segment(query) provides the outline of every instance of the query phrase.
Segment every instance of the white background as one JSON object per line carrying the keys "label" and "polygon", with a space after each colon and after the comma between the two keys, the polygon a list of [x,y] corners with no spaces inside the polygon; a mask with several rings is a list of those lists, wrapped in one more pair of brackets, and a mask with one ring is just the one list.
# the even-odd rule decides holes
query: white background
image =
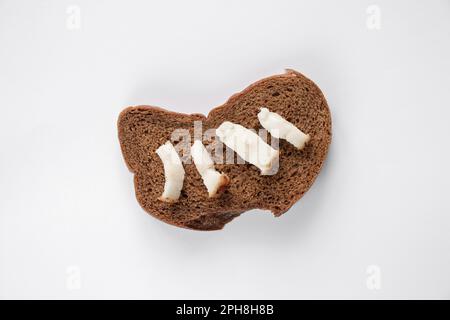
{"label": "white background", "polygon": [[[0,298],[11,298],[450,298],[450,154],[449,150],[450,124],[450,1],[69,1],[0,1]],[[257,210],[248,212],[218,232],[198,232],[175,228],[150,217],[142,210],[135,199],[132,180],[122,158],[117,137],[116,122],[119,112],[128,105],[152,104],[187,113],[205,113],[251,83],[263,77],[282,72],[287,67],[303,72],[320,86],[328,100],[333,118],[333,140],[325,166],[311,190],[285,215],[276,219],[269,213]],[[379,30],[372,16],[379,8],[381,15]],[[77,7],[80,11],[80,29],[75,18]]]}

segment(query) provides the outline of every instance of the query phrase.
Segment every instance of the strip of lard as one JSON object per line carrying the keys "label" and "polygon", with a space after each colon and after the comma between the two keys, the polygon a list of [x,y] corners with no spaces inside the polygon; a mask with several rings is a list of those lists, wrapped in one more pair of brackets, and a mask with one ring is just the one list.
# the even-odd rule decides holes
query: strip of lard
{"label": "strip of lard", "polygon": [[164,168],[165,179],[164,190],[162,195],[159,199],[166,202],[176,202],[178,199],[182,190],[185,173],[181,160],[173,145],[168,141],[159,147],[156,151],[157,155],[161,158]]}
{"label": "strip of lard", "polygon": [[262,175],[266,175],[273,174],[272,168],[278,158],[279,152],[266,143],[254,132],[240,125],[231,122],[225,121],[216,129],[216,134],[223,143],[234,151],[243,159],[259,168]]}
{"label": "strip of lard", "polygon": [[261,124],[273,137],[278,138],[284,139],[286,140],[300,150],[304,148],[305,144],[310,140],[310,136],[304,133],[291,123],[278,114],[270,111],[266,108],[262,108],[258,114],[258,118]]}
{"label": "strip of lard", "polygon": [[191,148],[191,155],[193,159],[195,165],[207,189],[209,197],[213,197],[215,196],[229,184],[229,179],[227,175],[216,171],[214,167],[214,163],[209,154],[207,150],[203,144],[200,140],[196,140],[193,144]]}

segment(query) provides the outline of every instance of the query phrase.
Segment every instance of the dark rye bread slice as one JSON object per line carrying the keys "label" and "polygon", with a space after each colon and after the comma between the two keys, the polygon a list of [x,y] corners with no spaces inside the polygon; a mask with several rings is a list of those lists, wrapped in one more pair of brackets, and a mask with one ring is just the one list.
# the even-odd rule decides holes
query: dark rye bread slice
{"label": "dark rye bread slice", "polygon": [[[288,210],[309,189],[319,172],[325,159],[331,139],[331,118],[327,103],[320,89],[310,80],[296,71],[287,70],[285,74],[272,76],[261,80],[251,85],[241,92],[234,95],[224,104],[212,110],[207,117],[200,114],[184,114],[167,111],[161,108],[149,106],[128,107],[120,114],[118,122],[119,139],[125,161],[130,171],[134,173],[134,180],[136,196],[143,209],[158,219],[177,226],[199,230],[217,230],[247,210],[258,208],[272,211],[275,216],[279,216]],[[164,189],[164,171],[162,162],[155,152],[157,148],[168,140],[175,129],[187,129],[194,138],[193,125],[194,121],[202,121],[203,131],[212,128],[217,128],[223,121],[230,121],[257,130],[261,128],[257,115],[262,106],[281,115],[312,138],[303,150],[298,150],[284,139],[279,141],[280,158],[278,172],[271,176],[262,176],[256,167],[247,163],[243,164],[216,164],[216,169],[227,174],[231,181],[230,185],[220,197],[210,199],[202,180],[192,161],[188,164],[184,164],[185,178],[182,193],[177,203],[168,203],[158,200]],[[214,141],[203,141],[205,145],[214,144]]]}

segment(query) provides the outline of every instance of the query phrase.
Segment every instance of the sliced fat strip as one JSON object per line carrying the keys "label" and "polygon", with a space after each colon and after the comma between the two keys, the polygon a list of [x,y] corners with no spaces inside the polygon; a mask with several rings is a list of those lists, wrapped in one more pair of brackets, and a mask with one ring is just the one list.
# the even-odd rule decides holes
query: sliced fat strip
{"label": "sliced fat strip", "polygon": [[229,184],[229,179],[227,175],[219,172],[215,170],[214,163],[209,154],[207,150],[203,144],[200,140],[195,140],[191,148],[191,155],[195,165],[207,189],[209,197],[214,197]]}
{"label": "sliced fat strip", "polygon": [[262,108],[258,114],[258,118],[261,124],[273,137],[278,138],[284,139],[286,140],[300,150],[303,149],[306,144],[310,139],[309,135],[304,133],[294,125],[288,121],[278,114],[270,111],[266,108]]}
{"label": "sliced fat strip", "polygon": [[159,156],[163,163],[164,169],[165,181],[163,194],[159,199],[166,202],[176,202],[180,195],[183,185],[185,173],[181,160],[173,145],[168,141],[162,145],[156,150],[156,154]]}
{"label": "sliced fat strip", "polygon": [[275,174],[272,170],[275,163],[277,163],[279,151],[276,150],[266,143],[265,143],[263,139],[254,132],[238,124],[227,121],[224,121],[216,130],[216,134],[223,143],[237,153],[242,158],[246,161],[254,165],[260,169],[262,175],[266,175]]}

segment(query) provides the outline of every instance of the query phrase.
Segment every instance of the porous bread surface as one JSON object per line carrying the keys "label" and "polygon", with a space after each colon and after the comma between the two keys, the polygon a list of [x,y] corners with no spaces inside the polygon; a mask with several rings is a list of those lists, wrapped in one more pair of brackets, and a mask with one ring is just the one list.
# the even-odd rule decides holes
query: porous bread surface
{"label": "porous bread surface", "polygon": [[[296,71],[288,70],[285,74],[277,75],[263,79],[251,85],[241,92],[232,96],[226,103],[212,110],[207,117],[199,114],[183,114],[168,111],[158,107],[146,106],[128,107],[120,114],[118,122],[119,139],[125,161],[130,171],[134,173],[134,180],[136,197],[143,209],[158,219],[177,226],[200,230],[217,230],[247,210],[258,208],[272,211],[276,217],[287,211],[310,187],[319,173],[325,159],[331,139],[331,117],[326,100],[318,87],[310,80]],[[182,192],[178,202],[168,203],[158,200],[164,189],[164,169],[161,161],[155,152],[157,148],[171,138],[172,132],[177,129],[189,130],[192,144],[194,135],[194,121],[202,121],[203,132],[211,128],[217,128],[223,121],[230,121],[255,130],[262,129],[257,117],[260,107],[266,107],[271,111],[279,114],[312,137],[304,149],[299,150],[285,140],[279,140],[279,167],[277,173],[271,176],[260,175],[259,169],[249,163],[241,164],[215,164],[216,169],[227,174],[231,181],[228,188],[218,198],[209,198],[201,177],[192,161],[184,164],[185,178]],[[215,140],[204,141],[205,145],[214,146]]]}

